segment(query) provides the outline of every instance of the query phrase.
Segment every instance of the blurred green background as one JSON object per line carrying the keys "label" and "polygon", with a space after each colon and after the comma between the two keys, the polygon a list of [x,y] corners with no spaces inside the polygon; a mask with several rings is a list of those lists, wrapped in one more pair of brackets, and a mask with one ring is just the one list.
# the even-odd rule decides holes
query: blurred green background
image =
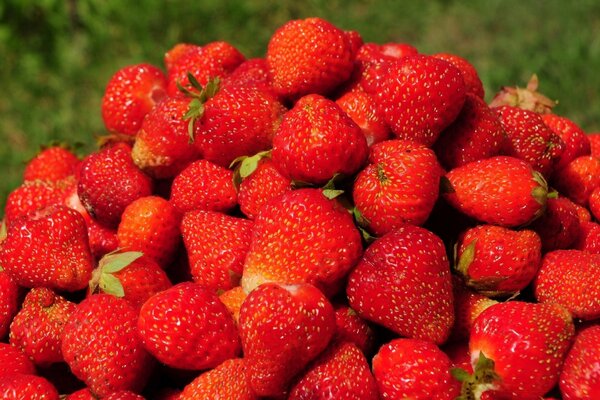
{"label": "blurred green background", "polygon": [[0,208],[4,205],[6,194],[20,183],[24,163],[36,153],[41,145],[54,140],[82,143],[81,152],[93,150],[95,136],[104,133],[100,113],[100,102],[106,82],[116,70],[128,64],[150,62],[162,66],[162,55],[177,42],[205,43],[216,40],[230,41],[248,57],[263,56],[268,40],[275,29],[290,19],[320,16],[343,28],[358,30],[367,42],[409,42],[425,53],[452,52],[467,58],[476,66],[485,85],[488,101],[501,85],[524,85],[533,71],[539,75],[541,91],[560,102],[555,112],[569,117],[581,125],[587,132],[600,131],[600,2],[596,0],[560,1],[487,0],[459,1],[444,0],[430,1],[254,0],[139,0],[130,2],[121,0],[1,0],[0,5],[0,132]]}

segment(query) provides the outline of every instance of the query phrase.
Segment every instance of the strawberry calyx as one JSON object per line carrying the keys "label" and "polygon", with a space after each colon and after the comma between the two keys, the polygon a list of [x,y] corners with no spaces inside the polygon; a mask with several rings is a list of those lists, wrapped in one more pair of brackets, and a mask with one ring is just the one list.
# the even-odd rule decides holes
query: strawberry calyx
{"label": "strawberry calyx", "polygon": [[204,87],[201,85],[191,72],[187,71],[187,76],[189,83],[189,87],[184,87],[178,80],[176,83],[178,89],[184,94],[191,99],[186,113],[184,114],[183,119],[188,120],[188,126],[189,142],[194,143],[194,129],[195,121],[201,118],[204,113],[204,105],[206,101],[215,96],[220,87],[220,77],[210,78]]}
{"label": "strawberry calyx", "polygon": [[532,175],[534,181],[539,184],[531,190],[531,195],[541,207],[535,214],[534,219],[536,219],[542,215],[545,211],[548,197],[548,185],[542,174],[537,171],[533,171]]}
{"label": "strawberry calyx", "polygon": [[123,286],[119,279],[114,274],[122,270],[139,258],[143,256],[143,253],[134,251],[122,252],[118,252],[121,250],[117,250],[107,254],[100,260],[97,268],[93,271],[89,286],[90,293],[96,293],[100,290],[105,293],[113,295],[117,297],[122,297],[125,295]]}
{"label": "strawberry calyx", "polygon": [[455,399],[457,400],[479,400],[485,391],[490,390],[497,389],[500,378],[498,374],[494,370],[495,364],[493,360],[485,356],[483,352],[479,352],[479,356],[476,364],[474,368],[474,372],[470,374],[462,368],[452,368],[451,373],[453,377],[462,383],[460,396]]}
{"label": "strawberry calyx", "polygon": [[252,156],[242,156],[238,157],[232,161],[229,167],[234,169],[233,181],[236,188],[238,188],[243,180],[249,176],[255,171],[258,166],[259,162],[264,158],[270,158],[272,150],[267,150],[259,152]]}
{"label": "strawberry calyx", "polygon": [[470,265],[473,261],[475,254],[475,248],[477,239],[472,240],[464,249],[459,258],[457,255],[457,245],[455,245],[455,259],[456,261],[455,266],[455,270],[460,273],[464,277],[468,277],[468,269]]}
{"label": "strawberry calyx", "polygon": [[502,87],[500,91],[490,103],[490,107],[499,107],[505,105],[512,106],[527,110],[533,111],[540,114],[547,114],[552,112],[552,109],[558,102],[549,98],[538,91],[539,81],[537,75],[534,73],[528,82],[526,87],[522,88],[517,86],[513,87]]}

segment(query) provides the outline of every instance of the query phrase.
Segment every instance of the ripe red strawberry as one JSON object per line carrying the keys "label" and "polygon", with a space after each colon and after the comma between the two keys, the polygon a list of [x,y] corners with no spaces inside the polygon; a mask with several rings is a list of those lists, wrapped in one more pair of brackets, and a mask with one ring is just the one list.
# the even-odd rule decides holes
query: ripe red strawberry
{"label": "ripe red strawberry", "polygon": [[8,374],[4,375],[0,375],[0,397],[4,400],[59,400],[59,395],[55,387],[47,380],[39,376],[24,374]]}
{"label": "ripe red strawberry", "polygon": [[590,145],[591,155],[595,157],[600,157],[600,132],[592,132],[594,133],[589,133],[587,136],[590,142]]}
{"label": "ripe red strawberry", "polygon": [[146,256],[153,259],[160,265],[165,268],[174,261],[178,247],[181,241],[179,225],[181,220],[181,215],[169,201],[156,196],[147,196],[138,199],[129,204],[123,213],[117,232],[119,248],[131,251],[140,251]]}
{"label": "ripe red strawberry", "polygon": [[187,43],[177,43],[165,53],[163,60],[167,71],[167,73],[172,69],[179,60],[182,57],[188,52],[195,52],[199,50],[201,46],[195,44]]}
{"label": "ripe red strawberry", "polygon": [[397,43],[393,42],[381,44],[368,42],[370,43],[364,43],[357,49],[356,54],[355,65],[351,79],[347,86],[351,88],[362,85],[365,70],[371,65],[388,61],[395,61],[405,56],[418,54],[418,50],[412,45],[405,43]]}
{"label": "ripe red strawberry", "polygon": [[356,86],[346,92],[335,101],[341,108],[361,129],[366,139],[369,146],[376,143],[389,139],[391,135],[390,129],[384,119],[382,114],[378,110],[372,97],[368,94],[360,86]]}
{"label": "ripe red strawberry", "polygon": [[524,289],[534,278],[541,264],[542,252],[542,243],[538,234],[531,230],[522,230],[518,231],[494,225],[480,225],[464,232],[459,238],[456,249],[456,258],[454,268],[462,277],[467,285],[480,293],[491,297],[511,295]]}
{"label": "ripe red strawberry", "polygon": [[423,228],[407,224],[396,229],[378,239],[369,246],[358,264],[349,276],[346,291],[350,305],[361,317],[384,326],[402,336],[431,341],[440,345],[448,338],[454,319],[452,288],[449,264],[443,243],[437,236]]}
{"label": "ripe red strawberry", "polygon": [[249,250],[253,225],[252,221],[223,214],[217,212],[197,210],[185,214],[181,224],[183,240],[188,254],[191,274],[195,282],[213,290],[227,290],[239,285],[239,281],[242,275],[245,257]]}
{"label": "ripe red strawberry", "polygon": [[582,222],[589,222],[593,219],[592,218],[590,211],[585,207],[576,203],[573,203],[576,209],[578,217],[581,223]]}
{"label": "ripe red strawberry", "polygon": [[135,308],[139,310],[145,301],[153,295],[167,289],[172,286],[170,281],[163,269],[152,258],[145,256],[140,252],[109,253],[100,260],[97,268],[93,271],[92,278],[89,283],[89,294],[100,293],[105,293],[124,298]]}
{"label": "ripe red strawberry", "polygon": [[133,201],[141,197],[150,195],[154,187],[151,179],[136,167],[131,157],[131,148],[128,144],[121,142],[91,154],[83,160],[78,186],[78,196],[90,215],[104,225],[114,228],[118,225],[122,214],[126,207]]}
{"label": "ripe red strawberry", "polygon": [[579,250],[558,250],[545,254],[541,266],[534,282],[535,297],[541,302],[554,302],[560,304],[570,311],[573,317],[588,320],[592,320],[600,317],[600,286],[592,283],[600,282],[600,254],[594,254]]}
{"label": "ripe red strawberry", "polygon": [[90,278],[93,267],[93,259],[89,248],[85,223],[84,219],[78,212],[64,206],[53,206],[17,219],[8,228],[8,234],[0,250],[0,263],[6,272],[21,286],[32,288],[42,286],[62,291],[75,291],[85,288]]}
{"label": "ripe red strawberry", "polygon": [[591,193],[588,199],[588,203],[589,209],[594,216],[595,220],[600,220],[600,186],[597,186]]}
{"label": "ripe red strawberry", "polygon": [[122,67],[109,80],[102,99],[101,111],[105,127],[108,131],[128,135],[135,135],[141,126],[143,119],[157,103],[166,96],[167,82],[165,74],[157,67],[150,64],[144,63]]}
{"label": "ripe red strawberry", "polygon": [[482,99],[472,94],[467,93],[463,107],[455,121],[442,131],[433,148],[438,156],[440,161],[446,168],[451,169],[475,161],[498,155],[502,149],[506,136],[502,126],[497,116]]}
{"label": "ripe red strawberry", "polygon": [[576,158],[582,156],[590,155],[591,153],[590,141],[583,130],[574,122],[567,118],[553,114],[544,114],[542,117],[543,122],[556,134],[561,137],[565,145],[565,147],[556,165],[556,169],[562,169],[568,164]]}
{"label": "ripe red strawberry", "polygon": [[577,206],[566,197],[561,197],[557,198],[547,198],[546,210],[542,216],[533,222],[530,228],[538,233],[542,241],[542,250],[544,253],[553,250],[569,248],[577,238],[580,230],[581,223],[578,214]]}
{"label": "ripe red strawberry", "polygon": [[7,343],[0,342],[0,376],[11,374],[25,374],[36,375],[36,369],[34,365],[25,353],[20,349]]}
{"label": "ripe red strawberry", "polygon": [[584,251],[591,253],[600,254],[600,224],[593,222],[589,221],[585,221],[580,223],[579,232],[575,236],[576,239],[571,248]]}
{"label": "ripe red strawberry", "polygon": [[600,325],[596,324],[582,329],[578,332],[574,342],[564,362],[559,382],[560,390],[564,400],[591,400],[595,398],[600,391],[600,371],[598,368],[598,360],[600,360]]}
{"label": "ripe red strawberry", "polygon": [[248,293],[264,282],[300,283],[305,282],[315,285],[328,295],[336,293],[348,271],[352,268],[362,253],[362,246],[360,233],[353,223],[352,217],[337,201],[326,198],[320,189],[298,189],[274,198],[262,207],[255,221],[250,249],[245,261],[242,279],[242,287]]}
{"label": "ripe red strawberry", "polygon": [[367,360],[359,348],[355,344],[347,342],[334,342],[310,365],[308,369],[294,385],[290,391],[289,400],[298,400],[328,398],[351,400],[379,400],[377,385],[368,365]]}
{"label": "ripe red strawberry", "polygon": [[137,135],[131,154],[136,166],[155,178],[161,179],[174,177],[190,163],[200,157],[198,150],[190,140],[190,135],[188,130],[189,122],[183,118],[188,111],[190,99],[182,97],[168,97],[156,105],[145,118]]}
{"label": "ripe red strawberry", "polygon": [[214,399],[229,400],[258,400],[259,398],[252,390],[248,381],[246,364],[244,359],[238,358],[227,360],[211,370],[203,373],[186,386],[178,398],[180,400]]}
{"label": "ripe red strawberry", "polygon": [[138,321],[139,332],[145,346],[151,354],[164,364],[176,368],[190,370],[199,370],[213,368],[226,360],[237,356],[240,349],[239,336],[231,315],[212,290],[191,282],[184,282],[154,295],[143,304]]}
{"label": "ripe red strawberry", "polygon": [[183,213],[194,210],[206,210],[223,212],[227,212],[233,209],[237,203],[237,195],[233,180],[233,172],[224,167],[215,164],[206,160],[198,160],[188,165],[180,174],[175,177],[172,184],[170,201],[179,212]]}
{"label": "ripe red strawberry", "polygon": [[24,169],[23,176],[24,181],[44,180],[51,181],[58,181],[75,174],[76,170],[80,163],[80,160],[68,148],[58,145],[48,147],[43,149],[32,159],[28,162]]}
{"label": "ripe red strawberry", "polygon": [[335,331],[335,316],[332,306],[319,290],[310,284],[285,285],[274,283],[265,283],[249,293],[240,310],[239,327],[243,350],[250,384],[255,393],[260,396],[282,396],[296,374],[300,372],[322,351],[326,348]]}
{"label": "ripe red strawberry", "polygon": [[445,53],[435,53],[433,57],[444,60],[452,64],[460,70],[465,83],[467,93],[471,93],[481,99],[484,99],[485,92],[484,91],[483,85],[476,69],[468,60],[455,54]]}
{"label": "ripe red strawberry", "polygon": [[452,275],[453,294],[454,302],[455,319],[450,336],[450,342],[458,342],[468,340],[469,334],[473,324],[479,314],[492,305],[498,302],[468,288],[462,279],[457,275]]}
{"label": "ripe red strawberry", "polygon": [[384,234],[406,223],[421,225],[426,221],[434,206],[438,196],[439,182],[443,172],[433,151],[420,143],[401,140],[389,140],[372,146],[369,158],[369,163],[356,177],[353,189],[353,197],[356,209],[365,220],[369,230],[379,236]]}
{"label": "ripe red strawberry", "polygon": [[458,375],[463,382],[462,396],[466,399],[473,399],[473,393],[480,393],[485,390],[489,391],[489,398],[499,399],[532,400],[538,399],[545,394],[557,383],[563,361],[574,337],[574,326],[570,315],[564,308],[556,304],[538,304],[519,301],[509,301],[491,306],[481,313],[474,323],[470,336],[469,347],[475,372],[474,377],[463,374]]}
{"label": "ripe red strawberry", "polygon": [[566,147],[564,141],[545,124],[541,116],[535,112],[511,106],[502,106],[494,109],[498,116],[503,128],[507,135],[507,140],[504,141],[503,154],[518,158],[526,161],[531,164],[534,169],[546,177],[549,177],[556,168]]}
{"label": "ripe red strawberry", "polygon": [[233,85],[254,86],[259,88],[262,90],[270,91],[275,94],[271,81],[271,78],[269,74],[267,62],[265,58],[252,58],[243,62],[229,75],[222,80],[223,87]]}
{"label": "ripe red strawberry", "polygon": [[[0,264],[0,340],[4,339],[8,333],[10,324],[20,305],[21,289],[7,272],[6,273]],[[0,239],[0,254],[2,251],[2,239]]]}
{"label": "ripe red strawberry", "polygon": [[365,78],[362,83],[363,88],[375,99],[376,104],[394,133],[399,139],[412,140],[422,143],[428,146],[434,143],[442,130],[452,123],[458,115],[463,105],[465,98],[465,85],[460,70],[447,61],[424,55],[410,55],[397,60],[374,64],[366,69]]}
{"label": "ripe red strawberry", "polygon": [[22,307],[15,317],[10,327],[10,343],[19,348],[37,365],[44,366],[63,361],[61,349],[61,342],[64,326],[77,305],[69,301],[49,289],[41,287],[32,289],[25,298]]}
{"label": "ripe red strawberry", "polygon": [[564,168],[557,170],[553,179],[553,183],[557,190],[574,202],[587,208],[589,198],[594,190],[600,186],[600,158],[591,155],[589,156],[582,156],[575,159],[568,164]]}
{"label": "ripe red strawberry", "polygon": [[[102,398],[104,400],[145,400],[144,397],[128,390],[121,390],[112,393]],[[65,397],[65,400],[96,400],[97,398],[88,388],[84,388]]]}
{"label": "ripe red strawberry", "polygon": [[98,396],[105,396],[113,392],[121,390],[139,391],[144,387],[153,365],[153,360],[142,345],[136,325],[138,313],[126,300],[107,294],[95,294],[83,300],[77,307],[65,326],[62,341],[62,353],[72,372],[81,380]]}
{"label": "ripe red strawberry", "polygon": [[375,332],[366,321],[359,316],[355,310],[345,305],[335,305],[336,331],[334,340],[338,342],[350,342],[357,346],[366,356],[370,356],[375,346]]}
{"label": "ripe red strawberry", "polygon": [[266,57],[274,89],[283,97],[294,99],[299,98],[310,93],[328,94],[349,78],[352,72],[354,55],[353,44],[343,30],[320,18],[309,18],[300,20],[292,20],[277,29],[269,40]]}
{"label": "ripe red strawberry", "polygon": [[246,292],[245,292],[241,286],[237,286],[224,292],[219,295],[219,298],[226,307],[231,314],[236,325],[238,324],[239,320],[239,313],[242,305],[247,296]]}
{"label": "ripe red strawberry", "polygon": [[336,174],[352,175],[362,167],[368,155],[368,148],[365,136],[353,120],[334,102],[320,95],[312,94],[299,99],[291,110],[286,113],[273,139],[273,146],[272,157],[276,167],[286,176],[294,180],[320,185],[324,184]]}
{"label": "ripe red strawberry", "polygon": [[373,359],[373,371],[379,390],[382,399],[394,399],[407,398],[419,400],[431,399],[436,400],[451,400],[457,396],[459,385],[450,374],[451,362],[447,355],[440,350],[436,345],[428,341],[404,338],[395,339],[381,347]]}
{"label": "ripe red strawberry", "polygon": [[469,163],[454,169],[447,173],[443,183],[442,193],[445,199],[455,208],[463,213],[480,221],[507,227],[514,227],[526,224],[538,217],[544,212],[547,196],[547,185],[543,177],[526,162],[516,158],[504,156],[498,156]]}

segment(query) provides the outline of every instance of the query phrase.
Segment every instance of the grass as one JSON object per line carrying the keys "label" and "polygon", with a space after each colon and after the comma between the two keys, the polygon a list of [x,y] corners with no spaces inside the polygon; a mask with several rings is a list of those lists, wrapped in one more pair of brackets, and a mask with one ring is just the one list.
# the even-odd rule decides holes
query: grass
{"label": "grass", "polygon": [[141,0],[129,3],[118,0],[5,0],[0,3],[0,54],[5,55],[0,67],[0,87],[4,90],[0,100],[0,169],[4,178],[0,183],[0,210],[8,193],[20,183],[24,163],[36,153],[41,145],[54,141],[81,143],[81,153],[93,150],[95,136],[104,133],[100,113],[100,102],[106,82],[117,69],[128,64],[148,62],[161,66],[163,54],[177,42],[205,43],[216,40],[227,40],[249,57],[263,56],[271,33],[289,19],[320,16],[343,28],[359,31],[367,42],[409,42],[425,53],[444,52],[455,53],[467,58],[476,66],[484,83],[488,101],[502,85],[524,84],[534,71],[539,75],[542,91],[560,102],[555,112],[572,118],[589,133],[600,129],[600,3],[594,0],[580,0],[568,3],[556,0],[526,2],[518,0],[431,1],[353,0],[266,1],[256,0],[241,1],[221,0],[186,1],[180,0]]}

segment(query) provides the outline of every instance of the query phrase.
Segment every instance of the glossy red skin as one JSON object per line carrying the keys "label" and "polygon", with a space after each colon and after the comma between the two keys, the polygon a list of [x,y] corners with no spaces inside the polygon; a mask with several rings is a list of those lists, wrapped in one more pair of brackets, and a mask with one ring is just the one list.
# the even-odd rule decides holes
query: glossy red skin
{"label": "glossy red skin", "polygon": [[24,169],[23,176],[23,181],[30,181],[38,179],[52,181],[57,181],[68,177],[75,174],[80,161],[72,152],[65,148],[58,146],[53,146],[44,149],[38,153],[35,157],[28,162]]}
{"label": "glossy red skin", "polygon": [[361,168],[368,156],[368,148],[366,139],[358,125],[333,101],[319,95],[313,94],[302,97],[297,101],[293,108],[284,115],[282,122],[277,130],[273,139],[272,159],[277,169],[283,174],[293,180],[320,185],[324,184],[337,174],[352,175]]}
{"label": "glossy red skin", "polygon": [[371,356],[374,349],[376,336],[374,331],[368,323],[363,319],[352,309],[348,306],[342,305],[337,305],[335,309],[336,325],[337,327],[334,341],[335,340],[339,342],[350,342],[357,346],[366,356]]}
{"label": "glossy red skin", "polygon": [[[468,341],[470,331],[474,322],[481,312],[492,305],[499,302],[494,300],[467,287],[463,280],[457,274],[453,274],[452,279],[453,295],[454,301],[455,319],[448,343]],[[469,358],[469,364],[470,372],[472,372]]]}
{"label": "glossy red skin", "polygon": [[485,94],[482,82],[475,67],[466,59],[455,54],[445,53],[437,53],[432,56],[444,60],[451,63],[460,70],[465,83],[467,93],[471,93],[483,100]]}
{"label": "glossy red skin", "polygon": [[36,370],[35,366],[25,353],[23,351],[16,347],[7,343],[0,342],[0,376],[11,374],[27,374],[34,375],[36,374]]}
{"label": "glossy red skin", "polygon": [[200,370],[213,368],[228,359],[236,357],[241,349],[237,329],[231,316],[227,309],[220,301],[216,293],[200,285],[190,282],[183,282],[151,297],[142,307],[137,325],[144,344],[148,351],[161,362],[171,367],[188,370]]}
{"label": "glossy red skin", "polygon": [[318,289],[309,284],[284,285],[275,283],[265,283],[249,293],[240,310],[239,328],[250,384],[255,393],[260,396],[282,396],[296,374],[300,372],[322,351],[326,348],[335,332],[335,317],[333,307]]}
{"label": "glossy red skin", "polygon": [[553,250],[569,248],[576,241],[579,234],[581,222],[578,213],[578,206],[566,197],[560,197],[556,198],[548,198],[545,212],[541,217],[534,221],[530,228],[537,232],[542,241],[542,249],[544,253]]}
{"label": "glossy red skin", "polygon": [[[469,341],[469,346],[473,366],[481,353],[495,362],[494,370],[500,377],[493,392],[504,399],[532,400],[538,399],[548,392],[558,381],[562,364],[574,337],[574,326],[570,315],[565,309],[556,304],[547,304],[527,303],[520,301],[510,301],[496,304],[484,310],[474,322]],[[539,368],[542,363],[545,368]]]}
{"label": "glossy red skin", "polygon": [[157,103],[166,96],[167,80],[165,75],[158,67],[145,63],[122,67],[108,81],[102,100],[101,112],[105,127],[108,131],[128,135],[135,135],[141,126],[143,119]]}
{"label": "glossy red skin", "polygon": [[163,60],[168,74],[172,70],[175,65],[179,62],[179,59],[189,52],[197,52],[202,47],[195,44],[187,43],[183,43],[181,42],[176,44],[166,52]]}
{"label": "glossy red skin", "polygon": [[555,302],[563,306],[570,311],[574,318],[578,318],[586,320],[593,320],[600,317],[600,287],[592,282],[600,282],[600,254],[594,254],[579,250],[557,250],[545,254],[541,266],[534,282],[534,290],[536,299],[541,302]]}
{"label": "glossy red skin", "polygon": [[600,186],[600,159],[590,155],[591,156],[582,156],[575,159],[561,169],[557,170],[553,178],[553,186],[563,195],[567,197],[574,202],[587,208],[589,198],[594,190]]}
{"label": "glossy red skin", "polygon": [[[146,399],[142,396],[133,392],[125,390],[126,391],[119,391],[111,393],[107,396],[103,397],[103,400],[142,400]],[[88,388],[84,388],[67,396],[64,400],[96,400],[97,398]]]}
{"label": "glossy red skin", "polygon": [[226,360],[212,370],[203,373],[196,378],[185,387],[178,398],[180,400],[213,399],[234,400],[258,400],[259,398],[252,390],[248,382],[248,377],[246,364],[244,360],[240,358]]}
{"label": "glossy red skin", "polygon": [[373,99],[360,86],[356,86],[347,91],[335,101],[342,109],[361,129],[366,139],[369,146],[391,138],[391,131],[384,119],[382,114],[378,110]]}
{"label": "glossy red skin", "polygon": [[265,58],[251,58],[241,63],[230,75],[223,79],[222,86],[234,85],[255,86],[263,90],[270,91],[275,94],[271,81],[271,78],[268,71],[268,65]]}
{"label": "glossy red skin", "polygon": [[[9,274],[0,268],[0,340],[4,339],[8,333],[10,324],[14,316],[18,311],[20,304],[21,289],[11,277]],[[0,240],[0,252],[2,252],[2,246]]]}
{"label": "glossy red skin", "polygon": [[587,135],[589,142],[590,140],[590,148],[591,152],[590,154],[595,157],[600,157],[600,132],[592,132],[594,133],[590,133]]}
{"label": "glossy red skin", "polygon": [[552,114],[544,114],[542,117],[543,122],[556,134],[563,140],[565,147],[556,165],[557,170],[561,169],[576,158],[582,156],[591,155],[591,149],[590,141],[585,133],[578,125],[568,118]]}
{"label": "glossy red skin", "polygon": [[452,400],[460,393],[458,382],[450,375],[451,361],[436,345],[428,341],[414,339],[402,338],[395,339],[381,347],[373,359],[373,373],[377,382],[382,399],[393,399],[408,398],[418,400]]}
{"label": "glossy red skin", "polygon": [[407,224],[379,238],[368,247],[358,264],[349,275],[346,291],[350,305],[362,318],[384,326],[402,336],[431,341],[439,345],[447,339],[454,320],[453,297],[449,264],[442,241],[432,233],[423,228]]}
{"label": "glossy red skin", "polygon": [[195,282],[216,291],[228,290],[239,285],[239,281],[242,275],[245,257],[249,250],[253,224],[250,220],[229,216],[218,212],[197,210],[185,214],[181,223],[181,230],[189,261],[191,274]]}
{"label": "glossy red skin", "polygon": [[8,374],[0,376],[0,397],[4,400],[40,399],[47,400],[59,400],[59,395],[55,387],[50,382],[43,378],[38,376],[25,374]]}
{"label": "glossy red skin", "polygon": [[597,221],[600,220],[600,207],[600,186],[597,186],[591,193],[588,199],[588,204],[589,210]]}
{"label": "glossy red skin", "polygon": [[576,234],[576,239],[571,248],[573,249],[580,250],[596,254],[600,254],[600,224],[594,222],[588,221],[590,222],[581,222],[579,231],[577,235]]}
{"label": "glossy red skin", "polygon": [[600,358],[600,325],[596,324],[585,328],[578,332],[573,345],[570,350],[565,360],[561,374],[559,384],[560,390],[564,400],[593,400],[600,391],[600,365],[597,363]]}

